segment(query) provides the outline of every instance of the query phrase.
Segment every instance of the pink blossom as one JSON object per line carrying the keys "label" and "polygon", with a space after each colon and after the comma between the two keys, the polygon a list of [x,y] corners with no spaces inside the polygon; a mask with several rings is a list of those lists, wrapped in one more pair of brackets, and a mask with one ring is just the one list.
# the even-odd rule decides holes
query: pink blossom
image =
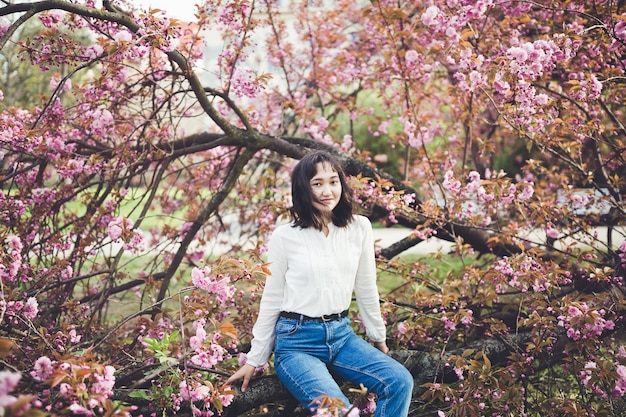
{"label": "pink blossom", "polygon": [[35,203],[40,204],[48,201],[52,201],[54,194],[52,190],[45,188],[37,188],[33,190],[32,194],[32,198]]}
{"label": "pink blossom", "polygon": [[413,49],[411,49],[407,51],[405,55],[405,59],[408,63],[412,63],[416,61],[419,57],[418,53]]}
{"label": "pink blossom", "polygon": [[503,193],[501,197],[501,201],[505,204],[512,204],[515,198],[516,189],[515,185],[511,184],[506,191],[506,192]]}
{"label": "pink blossom", "polygon": [[95,414],[90,410],[79,404],[73,403],[69,408],[71,412],[78,415],[91,416]]}
{"label": "pink blossom", "polygon": [[398,323],[397,329],[398,327],[398,333],[401,335],[403,335],[407,333],[408,329],[405,321]]}
{"label": "pink blossom", "polygon": [[75,391],[70,384],[64,382],[60,384],[59,385],[59,391],[60,395],[66,398],[70,398],[75,395]]}
{"label": "pink blossom", "polygon": [[626,366],[617,363],[616,370],[617,374],[619,378],[616,382],[613,393],[615,397],[623,397],[626,392]]}
{"label": "pink blossom", "polygon": [[469,77],[470,84],[469,85],[469,91],[474,91],[479,88],[485,85],[487,80],[486,76],[475,70],[474,70],[470,72]]}
{"label": "pink blossom", "polygon": [[347,150],[349,150],[353,148],[354,143],[352,135],[349,135],[347,134],[343,136],[342,149]]}
{"label": "pink blossom", "polygon": [[610,331],[615,328],[615,324],[612,320],[608,320],[604,317],[607,312],[603,309],[597,310],[589,307],[584,303],[576,303],[578,304],[568,306],[566,313],[558,316],[558,326],[563,327],[567,330],[568,337],[575,340],[585,339],[591,337],[598,337],[606,330]]}
{"label": "pink blossom", "polygon": [[475,171],[471,171],[468,176],[468,178],[470,181],[465,187],[465,191],[469,193],[474,193],[480,188],[481,180],[480,175],[479,173]]}
{"label": "pink blossom", "polygon": [[199,349],[202,345],[206,339],[207,335],[204,328],[205,320],[201,319],[194,322],[194,326],[196,330],[196,334],[190,338],[189,342],[191,348],[195,349]]}
{"label": "pink blossom", "polygon": [[77,176],[83,173],[85,169],[85,165],[84,161],[75,159],[70,159],[65,161],[63,165],[57,166],[57,171],[60,176],[64,178],[72,178]]}
{"label": "pink blossom", "polygon": [[546,225],[546,233],[547,237],[551,238],[556,239],[559,237],[559,231],[550,223]]}
{"label": "pink blossom", "polygon": [[383,134],[388,134],[388,130],[389,120],[388,120],[380,123],[378,127],[378,131]]}
{"label": "pink blossom", "polygon": [[24,317],[30,320],[31,320],[35,319],[39,311],[38,308],[38,304],[36,298],[32,297],[29,297],[25,305],[22,312]]}
{"label": "pink blossom", "polygon": [[180,398],[181,398],[186,401],[189,401],[190,397],[189,388],[188,390],[187,382],[184,380],[179,383],[179,392]]}
{"label": "pink blossom", "polygon": [[432,129],[424,126],[422,126],[419,130],[419,140],[416,141],[416,143],[410,145],[415,146],[421,146],[425,144],[429,144],[433,142],[435,134],[435,130]]}
{"label": "pink blossom", "polygon": [[445,174],[444,176],[443,187],[447,190],[453,195],[457,195],[460,193],[461,187],[461,182],[459,181],[454,179],[454,173],[450,170],[448,170]]}
{"label": "pink blossom", "polygon": [[264,89],[264,85],[259,82],[256,78],[256,75],[253,70],[245,68],[236,68],[230,81],[230,86],[234,94],[239,97],[244,97],[255,98]]}
{"label": "pink blossom", "polygon": [[120,31],[115,34],[114,39],[119,42],[128,42],[132,41],[132,33],[128,31]]}
{"label": "pink blossom", "polygon": [[109,224],[107,229],[108,235],[113,241],[115,241],[120,238],[120,237],[122,233],[122,228],[116,221],[114,221],[110,223]]}
{"label": "pink blossom", "polygon": [[462,317],[460,321],[463,324],[467,327],[469,327],[473,321],[473,311],[471,310],[467,310],[466,314],[462,316]]}
{"label": "pink blossom", "polygon": [[52,375],[53,370],[53,363],[47,356],[43,356],[38,358],[35,363],[33,369],[29,374],[35,379],[41,381],[45,380]]}
{"label": "pink blossom", "polygon": [[327,128],[328,128],[329,124],[328,120],[323,117],[320,117],[305,128],[304,131],[310,134],[313,139],[323,142],[328,143],[333,142],[329,140],[329,136],[325,134]]}
{"label": "pink blossom", "polygon": [[621,20],[615,25],[614,30],[615,36],[623,41],[626,41],[626,20]]}
{"label": "pink blossom", "polygon": [[416,197],[414,193],[407,193],[409,194],[404,194],[401,199],[402,199],[403,204],[408,205],[410,205],[414,203],[415,201],[415,197]]}
{"label": "pink blossom", "polygon": [[212,343],[209,350],[202,348],[196,350],[196,354],[192,356],[191,360],[194,364],[207,369],[211,368],[220,362],[224,360],[225,349],[216,343]]}
{"label": "pink blossom", "polygon": [[219,396],[220,401],[224,407],[225,407],[231,404],[233,399],[234,399],[234,395],[230,394],[219,394],[218,398]]}
{"label": "pink blossom", "polygon": [[12,249],[13,251],[20,252],[22,251],[23,247],[21,240],[18,236],[12,235],[8,237],[7,237],[5,241],[8,247]]}
{"label": "pink blossom", "polygon": [[211,397],[211,390],[208,386],[204,385],[198,385],[191,393],[191,400],[195,402],[198,401],[205,401],[210,399]]}
{"label": "pink blossom", "polygon": [[587,80],[583,80],[578,83],[578,88],[572,91],[571,94],[575,99],[584,102],[589,101],[596,100],[600,97],[603,87],[602,83],[600,82],[594,74]]}
{"label": "pink blossom", "polygon": [[507,81],[503,79],[503,75],[501,73],[497,73],[494,79],[494,81],[493,85],[497,92],[505,96],[509,94],[511,90],[511,86],[510,85]]}
{"label": "pink blossom", "polygon": [[98,44],[88,46],[85,50],[85,56],[89,59],[94,59],[100,56],[104,51],[102,47]]}
{"label": "pink blossom", "polygon": [[50,79],[49,83],[50,83],[51,90],[54,90],[60,87],[61,82],[63,82],[63,85],[61,87],[63,91],[71,91],[72,89],[72,84],[71,79],[62,80],[64,79],[62,79],[60,74],[54,74]]}
{"label": "pink blossom", "polygon": [[144,235],[143,231],[138,229],[134,229],[131,237],[128,242],[124,245],[124,249],[136,253],[141,251],[143,247]]}
{"label": "pink blossom", "polygon": [[99,394],[107,398],[113,395],[113,390],[115,383],[115,375],[114,377],[115,367],[108,365],[104,367],[104,371],[102,375],[96,374],[94,376],[94,383],[92,387],[92,392],[95,394]]}
{"label": "pink blossom", "polygon": [[57,25],[63,21],[63,13],[60,11],[50,11],[47,13],[39,16],[39,19],[44,26],[48,28],[51,28]]}
{"label": "pink blossom", "polygon": [[446,330],[451,331],[455,330],[456,328],[456,326],[453,320],[451,320],[446,316],[442,316],[441,318],[441,322],[443,323]]}
{"label": "pink blossom", "polygon": [[407,120],[400,120],[402,121],[404,126],[404,130],[403,130],[406,135],[408,139],[409,144],[413,146],[418,146],[416,145],[418,144],[414,143],[415,139],[415,133],[417,129],[417,127],[411,120],[405,119]]}
{"label": "pink blossom", "polygon": [[525,201],[529,199],[533,196],[534,192],[534,189],[532,185],[526,185],[523,190],[518,196],[519,201]]}
{"label": "pink blossom", "polygon": [[598,369],[597,368],[597,364],[593,361],[589,361],[585,366],[585,368],[581,371],[580,372],[579,376],[581,377],[581,381],[585,387],[587,387],[592,375],[592,370]]}
{"label": "pink blossom", "polygon": [[[5,242],[9,256],[10,261],[7,269],[5,264],[0,264],[0,280],[11,282],[15,282],[18,277],[18,273],[22,265],[22,257],[21,252],[23,248],[20,238],[12,235],[6,238]],[[19,309],[15,311],[21,310],[22,306],[20,303]]]}
{"label": "pink blossom", "polygon": [[15,398],[8,395],[17,385],[21,379],[22,375],[19,373],[4,370],[0,372],[0,408],[12,404],[15,400]]}
{"label": "pink blossom", "polygon": [[211,276],[211,269],[207,265],[205,268],[201,269],[195,266],[192,271],[192,281],[193,285],[210,293],[216,295],[219,303],[223,305],[229,301],[237,290],[230,284],[230,277],[226,275]]}
{"label": "pink blossom", "polygon": [[367,414],[374,414],[376,410],[376,403],[375,399],[376,399],[373,393],[369,393],[362,403],[359,403],[359,410],[364,413]]}
{"label": "pink blossom", "polygon": [[434,6],[429,6],[423,14],[422,13],[421,19],[422,23],[427,26],[431,26],[435,25],[439,23],[437,19],[440,13],[440,11],[438,7]]}
{"label": "pink blossom", "polygon": [[528,57],[527,48],[519,47],[512,47],[507,50],[507,53],[508,57],[521,62],[525,62],[526,61]]}
{"label": "pink blossom", "polygon": [[243,352],[238,355],[238,362],[239,366],[242,366],[246,364],[247,362],[247,355]]}
{"label": "pink blossom", "polygon": [[[11,24],[3,19],[1,20],[0,21],[0,37],[4,36],[5,34],[8,30],[11,25]],[[0,96],[2,96],[2,90],[0,90]]]}
{"label": "pink blossom", "polygon": [[578,307],[574,306],[569,306],[567,312],[570,317],[577,317],[582,315],[583,314],[581,310]]}
{"label": "pink blossom", "polygon": [[119,217],[109,222],[107,229],[108,235],[111,240],[114,241],[118,240],[126,230],[129,230],[133,228],[134,224],[133,220],[125,217]]}
{"label": "pink blossom", "polygon": [[87,113],[93,120],[91,124],[90,123],[90,128],[96,133],[106,133],[108,129],[114,125],[114,120],[113,116],[109,110],[105,109],[96,109],[91,112]]}

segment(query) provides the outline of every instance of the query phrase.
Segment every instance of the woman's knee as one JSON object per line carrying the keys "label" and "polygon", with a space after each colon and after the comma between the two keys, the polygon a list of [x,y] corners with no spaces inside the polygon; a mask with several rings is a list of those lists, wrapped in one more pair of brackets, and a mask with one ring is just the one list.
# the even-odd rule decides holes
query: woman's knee
{"label": "woman's knee", "polygon": [[414,381],[413,377],[409,371],[402,366],[394,375],[394,380],[393,384],[396,391],[400,391],[404,393],[411,393],[413,389]]}

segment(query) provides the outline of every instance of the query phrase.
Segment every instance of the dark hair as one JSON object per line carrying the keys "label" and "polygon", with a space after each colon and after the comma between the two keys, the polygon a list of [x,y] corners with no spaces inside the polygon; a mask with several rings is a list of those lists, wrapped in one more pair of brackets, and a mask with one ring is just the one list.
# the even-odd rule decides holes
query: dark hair
{"label": "dark hair", "polygon": [[292,175],[292,197],[293,205],[290,210],[294,225],[304,228],[313,227],[319,230],[323,228],[323,217],[321,212],[312,205],[315,199],[311,188],[310,181],[317,173],[317,163],[327,163],[338,174],[342,188],[342,194],[338,203],[332,212],[332,219],[333,224],[339,227],[345,227],[353,220],[352,191],[346,181],[346,177],[343,168],[338,160],[332,155],[325,151],[314,151],[304,156],[297,164],[293,170]]}

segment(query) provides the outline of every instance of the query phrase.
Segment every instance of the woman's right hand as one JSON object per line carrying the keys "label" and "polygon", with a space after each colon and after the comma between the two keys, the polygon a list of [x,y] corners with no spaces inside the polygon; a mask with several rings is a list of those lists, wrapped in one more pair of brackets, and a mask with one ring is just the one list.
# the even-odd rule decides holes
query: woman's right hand
{"label": "woman's right hand", "polygon": [[225,385],[232,385],[235,381],[243,380],[241,387],[241,392],[245,392],[247,389],[250,380],[255,371],[255,367],[248,364],[244,364],[241,368],[230,377],[225,383]]}

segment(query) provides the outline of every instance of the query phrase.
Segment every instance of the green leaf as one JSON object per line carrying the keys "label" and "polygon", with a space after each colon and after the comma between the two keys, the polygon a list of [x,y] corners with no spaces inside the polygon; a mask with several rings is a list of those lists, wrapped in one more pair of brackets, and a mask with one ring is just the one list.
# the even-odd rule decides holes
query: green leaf
{"label": "green leaf", "polygon": [[147,400],[151,400],[153,399],[151,395],[145,391],[141,390],[137,390],[139,391],[132,391],[129,395],[130,398],[134,398]]}

